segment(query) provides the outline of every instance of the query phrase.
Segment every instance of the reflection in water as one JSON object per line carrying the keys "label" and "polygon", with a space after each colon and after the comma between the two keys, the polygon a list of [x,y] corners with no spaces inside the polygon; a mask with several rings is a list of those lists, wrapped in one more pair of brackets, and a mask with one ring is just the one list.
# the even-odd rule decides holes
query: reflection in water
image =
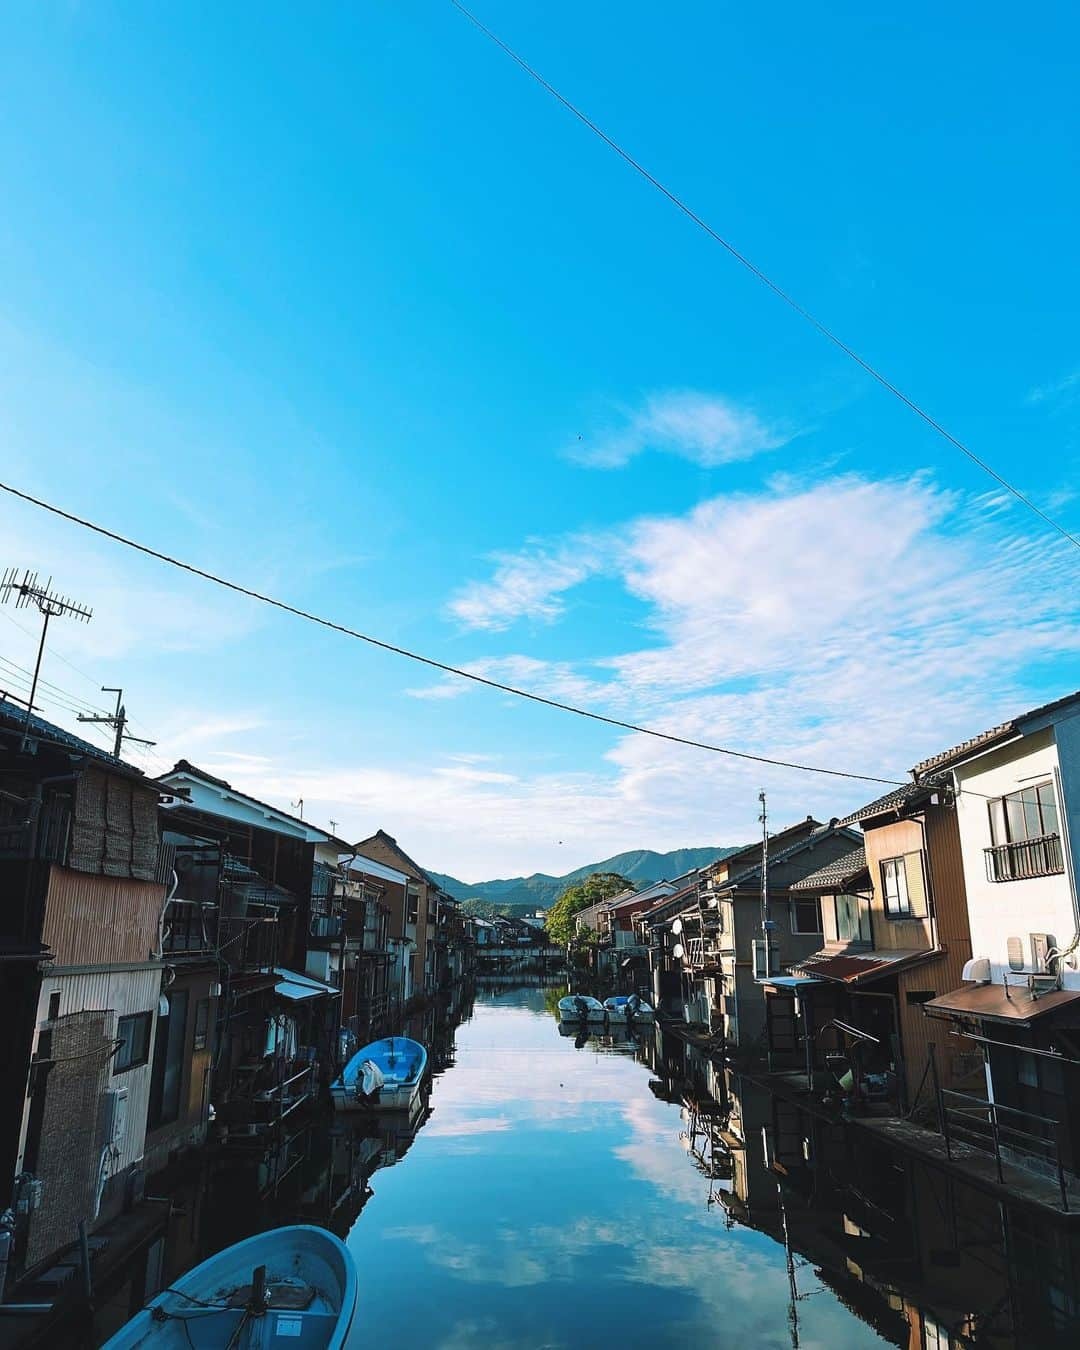
{"label": "reflection in water", "polygon": [[805,1113],[655,1026],[581,1029],[559,1024],[551,1012],[562,990],[495,984],[448,1017],[429,1012],[402,1030],[429,1045],[433,1076],[413,1111],[345,1120],[330,1114],[286,1141],[284,1156],[199,1174],[181,1193],[164,1272],[167,1279],[221,1247],[262,1228],[295,1221],[319,1222],[346,1238],[359,1267],[361,1296],[349,1350],[376,1347],[507,1348],[676,1346],[819,1347],[1065,1347],[1080,1343],[1080,1240],[1071,1229],[997,1200],[935,1168],[887,1153],[864,1131]]}

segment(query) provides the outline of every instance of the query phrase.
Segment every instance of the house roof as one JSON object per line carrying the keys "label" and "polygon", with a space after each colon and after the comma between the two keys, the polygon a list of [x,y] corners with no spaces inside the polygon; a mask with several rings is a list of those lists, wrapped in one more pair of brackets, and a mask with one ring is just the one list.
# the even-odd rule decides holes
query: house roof
{"label": "house roof", "polygon": [[[768,860],[770,870],[787,862],[806,850],[810,850],[826,840],[835,837],[847,837],[854,845],[861,842],[860,836],[853,831],[843,827],[834,819],[826,825],[817,825],[809,833],[802,835],[786,847],[774,852],[772,846],[775,836],[770,837]],[[761,861],[759,855],[752,865],[729,876],[720,883],[717,889],[721,891],[735,890],[749,886],[761,875]],[[785,887],[792,885],[789,880]]]}
{"label": "house roof", "polygon": [[1080,991],[1057,990],[1034,997],[1024,986],[1010,985],[1007,990],[997,983],[965,986],[929,1001],[923,1007],[928,1014],[941,1013],[981,1018],[1018,1026],[1025,1026],[1035,1019],[1068,1007],[1071,1014],[1080,1017]]}
{"label": "house roof", "polygon": [[[812,815],[808,815],[805,819],[783,828],[769,836],[770,856],[773,847],[786,847],[796,835],[805,835],[822,826]],[[761,847],[760,840],[736,849],[700,870],[704,875],[725,866],[729,869],[741,859],[758,854]]]}
{"label": "house roof", "polygon": [[371,836],[355,845],[357,851],[362,851],[366,845],[379,841],[390,846],[406,865],[406,870],[412,869],[410,874],[414,880],[422,880],[437,890],[441,889],[424,869],[402,849],[395,838],[380,828]]}
{"label": "house roof", "polygon": [[255,807],[263,812],[300,826],[306,833],[318,836],[318,840],[337,844],[343,849],[347,849],[348,845],[322,828],[278,808],[236,788],[227,781],[201,769],[185,759],[181,759],[166,773],[161,775],[156,782],[166,784],[174,777],[191,777],[217,788]]}
{"label": "house roof", "polygon": [[1059,710],[1080,699],[1080,689],[1058,699],[1029,710],[916,764],[911,772],[917,777],[921,777],[931,770],[953,765],[975,753],[1021,733],[1023,724],[1034,719]]}
{"label": "house roof", "polygon": [[865,983],[890,974],[897,970],[941,955],[938,950],[916,949],[879,950],[848,954],[831,952],[825,949],[799,962],[796,969],[807,976],[847,984]]}
{"label": "house roof", "polygon": [[[32,713],[29,718],[28,733],[33,739],[50,742],[59,748],[95,761],[127,776],[145,778],[143,771],[97,746]],[[27,709],[0,698],[0,727],[21,732],[27,721]]]}
{"label": "house roof", "polygon": [[867,871],[865,848],[861,843],[845,854],[805,877],[798,879],[790,884],[790,890],[808,891],[825,894],[841,891],[856,878]]}

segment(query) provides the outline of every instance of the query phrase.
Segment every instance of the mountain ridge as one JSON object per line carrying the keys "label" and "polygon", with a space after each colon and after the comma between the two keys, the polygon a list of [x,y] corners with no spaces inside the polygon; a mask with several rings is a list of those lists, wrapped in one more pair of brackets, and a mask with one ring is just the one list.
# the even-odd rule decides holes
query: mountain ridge
{"label": "mountain ridge", "polygon": [[677,849],[662,853],[647,849],[630,850],[557,876],[539,872],[527,877],[501,878],[470,884],[429,869],[429,875],[447,892],[471,908],[470,902],[480,903],[501,913],[549,907],[564,889],[594,872],[603,871],[617,872],[640,887],[648,883],[676,877],[689,870],[704,866],[733,851],[734,846],[704,846]]}

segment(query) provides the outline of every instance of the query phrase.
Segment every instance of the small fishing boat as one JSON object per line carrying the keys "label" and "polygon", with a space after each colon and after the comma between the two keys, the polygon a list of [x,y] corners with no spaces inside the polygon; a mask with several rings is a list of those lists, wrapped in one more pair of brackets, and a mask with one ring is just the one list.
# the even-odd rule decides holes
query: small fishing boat
{"label": "small fishing boat", "polygon": [[427,1065],[427,1049],[417,1041],[400,1036],[383,1038],[360,1049],[348,1062],[330,1089],[335,1109],[342,1111],[369,1109],[408,1109],[418,1095]]}
{"label": "small fishing boat", "polygon": [[314,1226],[298,1225],[269,1230],[223,1250],[175,1281],[105,1344],[104,1350],[268,1350],[294,1345],[307,1350],[340,1350],[345,1345],[357,1302],[358,1282],[355,1264],[343,1242],[330,1232]]}
{"label": "small fishing boat", "polygon": [[593,997],[582,995],[569,995],[559,1000],[558,1006],[560,1019],[566,1022],[604,1022],[608,1015],[603,1004]]}
{"label": "small fishing boat", "polygon": [[603,1006],[607,1010],[610,1022],[651,1022],[654,1018],[654,1009],[637,995],[628,996],[614,996],[606,999]]}

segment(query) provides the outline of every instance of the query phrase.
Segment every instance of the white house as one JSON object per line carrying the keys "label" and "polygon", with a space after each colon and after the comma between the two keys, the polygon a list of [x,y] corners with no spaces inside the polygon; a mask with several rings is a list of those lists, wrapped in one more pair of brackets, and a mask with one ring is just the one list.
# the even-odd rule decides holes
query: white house
{"label": "white house", "polygon": [[1080,860],[1080,691],[1018,716],[915,766],[917,778],[950,774],[954,786],[973,954],[964,971],[965,985],[924,1005],[928,1015],[945,1019],[952,1032],[985,1055],[987,1097],[999,1108],[1000,1122],[1043,1141],[1031,1150],[1042,1166],[1056,1161],[1058,1150],[1065,1169],[1080,1174],[1080,910],[1076,882]]}

